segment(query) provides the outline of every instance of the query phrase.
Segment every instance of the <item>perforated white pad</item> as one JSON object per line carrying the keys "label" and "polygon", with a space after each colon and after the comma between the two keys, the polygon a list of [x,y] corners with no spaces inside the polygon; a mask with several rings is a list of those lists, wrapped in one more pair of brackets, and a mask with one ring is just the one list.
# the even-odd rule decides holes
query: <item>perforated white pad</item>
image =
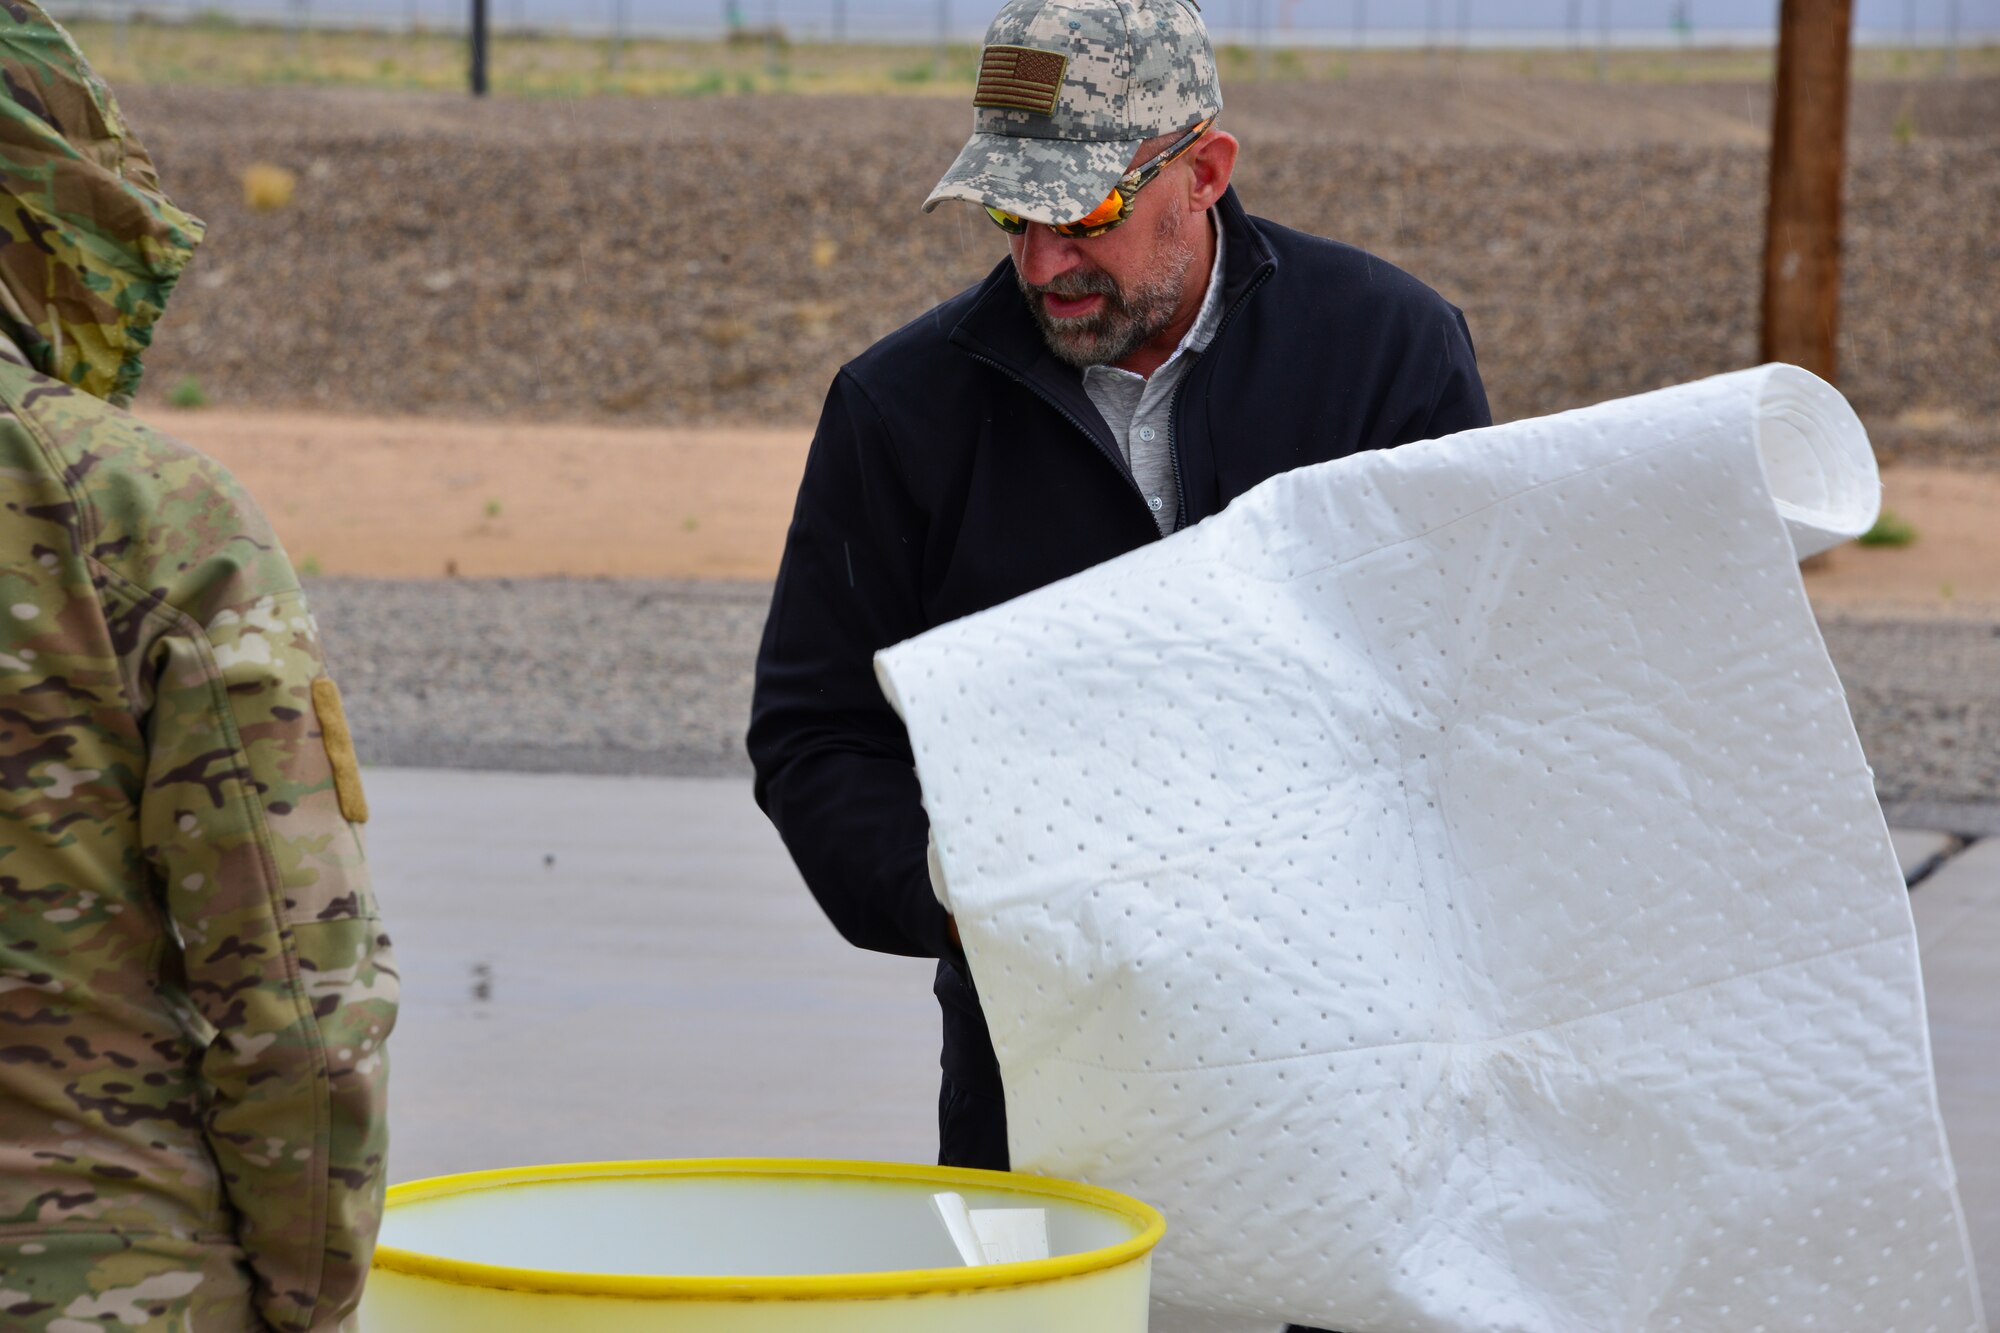
{"label": "perforated white pad", "polygon": [[1839,395],[1802,371],[1767,367],[1575,412],[1333,463],[1276,478],[1193,530],[885,652],[877,667],[910,728],[945,881],[1002,1064],[1015,1167],[1129,1190],[1167,1211],[1155,1295],[1185,1308],[1348,1330],[1972,1330],[1984,1327],[1934,1094],[1911,915],[1867,770],[1793,560],[1868,525],[1879,493],[1864,435]]}

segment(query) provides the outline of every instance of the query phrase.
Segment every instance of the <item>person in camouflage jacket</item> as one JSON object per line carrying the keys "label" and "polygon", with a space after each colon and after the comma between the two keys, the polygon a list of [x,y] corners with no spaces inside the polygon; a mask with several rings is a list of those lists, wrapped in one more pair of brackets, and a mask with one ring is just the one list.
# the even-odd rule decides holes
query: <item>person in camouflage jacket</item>
{"label": "person in camouflage jacket", "polygon": [[68,36],[27,0],[6,0],[0,23],[0,651],[0,1326],[10,1331],[321,1329],[351,1326],[372,1251],[385,1186],[385,1043],[394,1019],[398,983],[366,873],[360,829],[367,813],[341,707],[295,574],[263,516],[222,467],[124,413],[153,324],[202,231],[162,195],[152,165]]}

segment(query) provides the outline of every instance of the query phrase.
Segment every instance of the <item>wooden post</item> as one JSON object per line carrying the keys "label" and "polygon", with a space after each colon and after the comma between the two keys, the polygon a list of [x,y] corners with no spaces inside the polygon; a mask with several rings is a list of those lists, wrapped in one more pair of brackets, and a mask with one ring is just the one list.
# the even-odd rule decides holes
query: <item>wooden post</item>
{"label": "wooden post", "polygon": [[482,97],[488,93],[488,0],[471,0],[470,59],[470,86],[473,97]]}
{"label": "wooden post", "polygon": [[1791,362],[1836,383],[1841,210],[1847,113],[1853,0],[1782,0],[1774,105],[1760,347],[1760,360]]}

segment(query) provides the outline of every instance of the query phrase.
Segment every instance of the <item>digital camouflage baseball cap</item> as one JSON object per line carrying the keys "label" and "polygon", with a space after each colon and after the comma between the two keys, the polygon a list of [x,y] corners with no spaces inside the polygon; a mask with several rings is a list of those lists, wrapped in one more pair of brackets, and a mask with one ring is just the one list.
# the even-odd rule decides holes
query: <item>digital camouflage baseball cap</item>
{"label": "digital camouflage baseball cap", "polygon": [[987,31],[975,94],[975,133],[923,205],[926,213],[946,199],[964,199],[1046,224],[1083,218],[1104,201],[1142,143],[1154,137],[1184,130],[1218,113],[1222,106],[1215,56],[1205,27],[1190,0],[1010,0]]}

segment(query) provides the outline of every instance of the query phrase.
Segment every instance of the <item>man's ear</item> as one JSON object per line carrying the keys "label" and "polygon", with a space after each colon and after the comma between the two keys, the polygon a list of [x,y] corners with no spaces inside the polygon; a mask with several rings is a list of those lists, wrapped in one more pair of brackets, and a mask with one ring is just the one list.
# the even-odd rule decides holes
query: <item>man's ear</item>
{"label": "man's ear", "polygon": [[1190,211],[1204,211],[1218,201],[1228,187],[1239,147],[1239,141],[1227,132],[1210,130],[1187,153],[1190,169]]}

